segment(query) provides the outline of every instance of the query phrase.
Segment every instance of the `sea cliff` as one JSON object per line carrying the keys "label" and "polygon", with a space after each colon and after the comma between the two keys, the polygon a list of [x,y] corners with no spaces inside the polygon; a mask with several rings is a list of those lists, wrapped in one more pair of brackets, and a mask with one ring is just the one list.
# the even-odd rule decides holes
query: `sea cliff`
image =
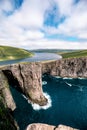
{"label": "sea cliff", "polygon": [[82,57],[84,58],[69,58],[55,61],[51,62],[43,63],[42,66],[42,72],[44,75],[44,73],[54,76],[66,77],[70,77],[74,78],[83,77],[87,78],[87,57]]}
{"label": "sea cliff", "polygon": [[[47,104],[47,100],[43,94],[42,85],[42,74],[48,74],[53,76],[70,77],[76,78],[79,77],[83,77],[87,78],[87,57],[83,58],[77,58],[67,59],[63,59],[56,61],[40,63],[41,62],[25,63],[16,64],[5,66],[0,68],[0,96],[2,104],[4,104],[5,108],[7,109],[9,108],[12,112],[16,107],[16,106],[10,91],[9,84],[10,84],[14,86],[26,96],[31,102],[36,103],[40,105],[45,105]],[[15,125],[14,120],[13,118],[13,124],[15,130]],[[19,128],[17,127],[16,127],[17,129]],[[33,129],[36,130],[38,129]]]}

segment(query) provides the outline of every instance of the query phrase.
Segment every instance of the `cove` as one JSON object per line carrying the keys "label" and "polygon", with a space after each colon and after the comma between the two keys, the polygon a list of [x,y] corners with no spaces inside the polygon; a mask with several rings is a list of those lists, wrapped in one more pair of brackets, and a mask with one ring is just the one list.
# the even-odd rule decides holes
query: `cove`
{"label": "cove", "polygon": [[70,78],[70,79],[67,78],[53,77],[45,75],[44,75],[42,79],[43,81],[43,91],[49,95],[51,99],[51,106],[47,109],[34,110],[31,104],[25,99],[23,95],[14,88],[12,87],[10,87],[13,97],[16,103],[17,107],[13,114],[20,127],[20,130],[24,130],[27,126],[28,125],[32,123],[44,123],[52,125],[57,125],[61,124],[68,125],[72,127],[77,128],[81,130],[87,130],[87,79],[78,79],[80,78],[74,79]]}

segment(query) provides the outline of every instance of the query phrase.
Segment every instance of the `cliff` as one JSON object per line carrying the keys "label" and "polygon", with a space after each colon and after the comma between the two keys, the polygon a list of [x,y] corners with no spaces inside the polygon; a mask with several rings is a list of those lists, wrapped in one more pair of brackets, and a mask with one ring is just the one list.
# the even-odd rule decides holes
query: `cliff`
{"label": "cliff", "polygon": [[38,103],[40,105],[45,105],[47,103],[47,99],[44,97],[42,89],[42,76],[41,67],[42,69],[41,63],[23,63],[21,64],[16,64],[7,66],[3,68],[2,67],[2,72],[5,74],[8,79],[9,83],[12,83],[17,86],[17,89],[21,89],[20,90],[24,95],[25,93],[25,96],[29,98],[29,100],[35,103]]}
{"label": "cliff", "polygon": [[69,59],[64,59],[52,62],[44,63],[42,65],[42,73],[44,74],[45,73],[49,74],[53,76],[68,77],[76,78],[79,77],[83,77],[87,78],[87,57],[83,58],[69,58],[71,59],[67,58]]}
{"label": "cliff", "polygon": [[54,126],[45,124],[35,123],[37,124],[32,124],[28,126],[26,130],[78,130],[67,126],[62,125],[56,126]]}
{"label": "cliff", "polygon": [[[87,57],[84,58],[80,58],[64,59],[56,61],[43,63],[38,62],[37,64],[36,62],[30,63],[25,63],[10,65],[3,67],[0,68],[0,97],[7,111],[7,108],[9,108],[13,111],[16,107],[16,106],[12,97],[9,87],[8,83],[16,87],[16,89],[17,89],[27,96],[31,102],[32,101],[33,103],[37,103],[40,105],[44,105],[47,103],[47,99],[44,97],[42,87],[42,74],[49,74],[53,76],[70,77],[76,78],[79,77],[83,77],[87,78]],[[59,126],[59,128],[48,126],[45,127],[42,125],[39,126],[45,130],[49,128],[49,130],[51,130],[55,129],[56,130],[61,128]],[[27,130],[31,130],[32,127],[32,130],[38,130],[38,125],[33,125],[35,126],[30,125]],[[63,126],[64,129],[74,130],[74,129]],[[13,122],[12,122],[15,129],[14,119]],[[2,110],[2,108],[0,108],[1,112]],[[6,116],[5,120],[7,118]],[[17,126],[16,129],[18,129]],[[9,117],[10,119],[10,114]],[[8,82],[7,80],[8,78]]]}
{"label": "cliff", "polygon": [[[87,57],[83,58],[79,58],[65,59],[49,62],[42,63],[38,62],[25,63],[10,65],[6,66],[2,68],[1,67],[1,72],[8,78],[9,84],[13,84],[18,89],[29,98],[29,100],[40,105],[46,105],[47,101],[48,100],[44,97],[42,87],[42,74],[46,73],[47,74],[54,76],[69,77],[77,78],[78,77],[83,77],[87,78]],[[2,87],[4,85],[3,83]],[[4,92],[5,94],[5,89]],[[6,88],[5,86],[4,88]],[[2,81],[2,78],[1,79]],[[7,97],[6,98],[7,100]]]}
{"label": "cliff", "polygon": [[19,128],[16,122],[13,118],[8,108],[5,107],[4,104],[1,99],[1,95],[0,98],[0,130],[19,130]]}
{"label": "cliff", "polygon": [[7,79],[3,73],[4,72],[0,71],[0,93],[3,95],[0,95],[4,98],[3,99],[5,106],[6,106],[13,111],[16,107],[15,103],[12,96],[10,91],[9,86]]}
{"label": "cliff", "polygon": [[0,71],[0,130],[7,130],[5,129],[9,130],[13,129],[11,130],[18,130],[19,128],[16,122],[13,118],[11,114],[14,109],[15,111],[16,106],[10,91],[9,87],[8,82],[2,71]]}

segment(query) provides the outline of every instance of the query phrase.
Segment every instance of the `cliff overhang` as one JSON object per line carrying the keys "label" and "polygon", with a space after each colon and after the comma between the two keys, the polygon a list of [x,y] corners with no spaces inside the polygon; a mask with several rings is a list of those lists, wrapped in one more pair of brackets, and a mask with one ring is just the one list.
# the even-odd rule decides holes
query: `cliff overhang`
{"label": "cliff overhang", "polygon": [[44,63],[39,62],[23,63],[10,65],[3,67],[0,68],[1,69],[0,73],[2,73],[7,77],[9,84],[12,84],[12,86],[16,86],[16,88],[24,94],[31,102],[36,103],[42,106],[47,104],[47,100],[43,94],[42,85],[42,74],[48,74],[53,76],[70,77],[75,78],[79,77],[83,77],[87,78],[87,57],[83,58],[79,58],[65,59],[58,60],[56,61],[46,62],[42,62]]}

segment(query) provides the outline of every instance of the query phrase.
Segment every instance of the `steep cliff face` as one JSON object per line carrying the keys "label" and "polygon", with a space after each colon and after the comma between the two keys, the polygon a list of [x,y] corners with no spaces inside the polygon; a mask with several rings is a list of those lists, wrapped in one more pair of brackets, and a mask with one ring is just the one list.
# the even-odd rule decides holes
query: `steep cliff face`
{"label": "steep cliff face", "polygon": [[87,79],[87,57],[83,58],[76,58],[64,59],[52,62],[47,63],[43,63],[42,66],[42,73],[47,73],[54,76],[69,77],[77,78],[78,77],[86,77]]}
{"label": "steep cliff face", "polygon": [[67,126],[62,125],[56,126],[54,126],[45,124],[35,123],[37,124],[32,124],[28,126],[26,130],[78,130]]}
{"label": "steep cliff face", "polygon": [[[44,63],[39,63],[41,62],[35,63],[37,62],[29,63],[25,63],[10,65],[7,66],[2,68],[1,71],[7,76],[9,81],[16,85],[18,89],[28,97],[32,102],[37,103],[40,105],[45,105],[47,103],[47,99],[44,97],[42,87],[42,74],[46,73],[51,75],[53,76],[70,77],[76,78],[77,77],[87,77],[87,57],[83,58],[80,58],[64,59],[56,61]],[[4,92],[5,94],[5,91]]]}
{"label": "steep cliff face", "polygon": [[13,118],[11,114],[12,111],[15,110],[16,106],[10,91],[9,87],[8,82],[2,71],[0,71],[0,130],[19,130],[19,128],[16,122]]}
{"label": "steep cliff face", "polygon": [[0,130],[19,130],[19,128],[16,122],[13,118],[11,114],[10,113],[9,109],[5,107],[5,106],[1,98],[1,94],[0,97]]}
{"label": "steep cliff face", "polygon": [[0,98],[1,96],[5,106],[13,111],[16,107],[15,103],[11,94],[9,87],[8,82],[2,71],[0,71]]}
{"label": "steep cliff face", "polygon": [[17,64],[8,66],[3,68],[2,70],[7,77],[8,77],[9,81],[13,81],[15,85],[15,82],[17,86],[18,85],[21,90],[32,102],[37,103],[40,105],[45,105],[47,103],[47,99],[44,97],[42,89],[42,83],[41,78],[42,80],[41,76],[42,77],[41,67],[42,67],[40,63],[22,63],[24,64],[20,63],[22,64]]}
{"label": "steep cliff face", "polygon": [[[9,87],[8,82],[14,85],[18,88],[16,89],[20,89],[20,91],[26,95],[30,100],[31,101],[35,103],[38,103],[39,105],[43,105],[47,104],[47,99],[44,97],[42,87],[42,74],[47,73],[45,74],[49,74],[53,76],[70,77],[76,78],[79,77],[86,77],[87,79],[87,57],[85,58],[79,58],[65,59],[51,62],[43,63],[25,63],[10,65],[4,67],[0,69],[0,97],[2,97],[4,104],[6,107],[12,109],[10,110],[14,110],[16,107],[16,106],[12,97]],[[31,125],[26,129],[29,130],[38,130],[40,128],[45,130],[47,129],[51,130],[55,130],[60,129],[60,127],[50,126],[44,125],[46,126],[40,125],[38,128],[38,125],[37,124],[33,125],[35,126]],[[65,130],[69,129],[70,130],[75,130],[69,127],[63,126],[62,125],[61,129]],[[2,108],[0,109],[1,111],[2,109]],[[7,80],[8,77],[8,81]]]}

